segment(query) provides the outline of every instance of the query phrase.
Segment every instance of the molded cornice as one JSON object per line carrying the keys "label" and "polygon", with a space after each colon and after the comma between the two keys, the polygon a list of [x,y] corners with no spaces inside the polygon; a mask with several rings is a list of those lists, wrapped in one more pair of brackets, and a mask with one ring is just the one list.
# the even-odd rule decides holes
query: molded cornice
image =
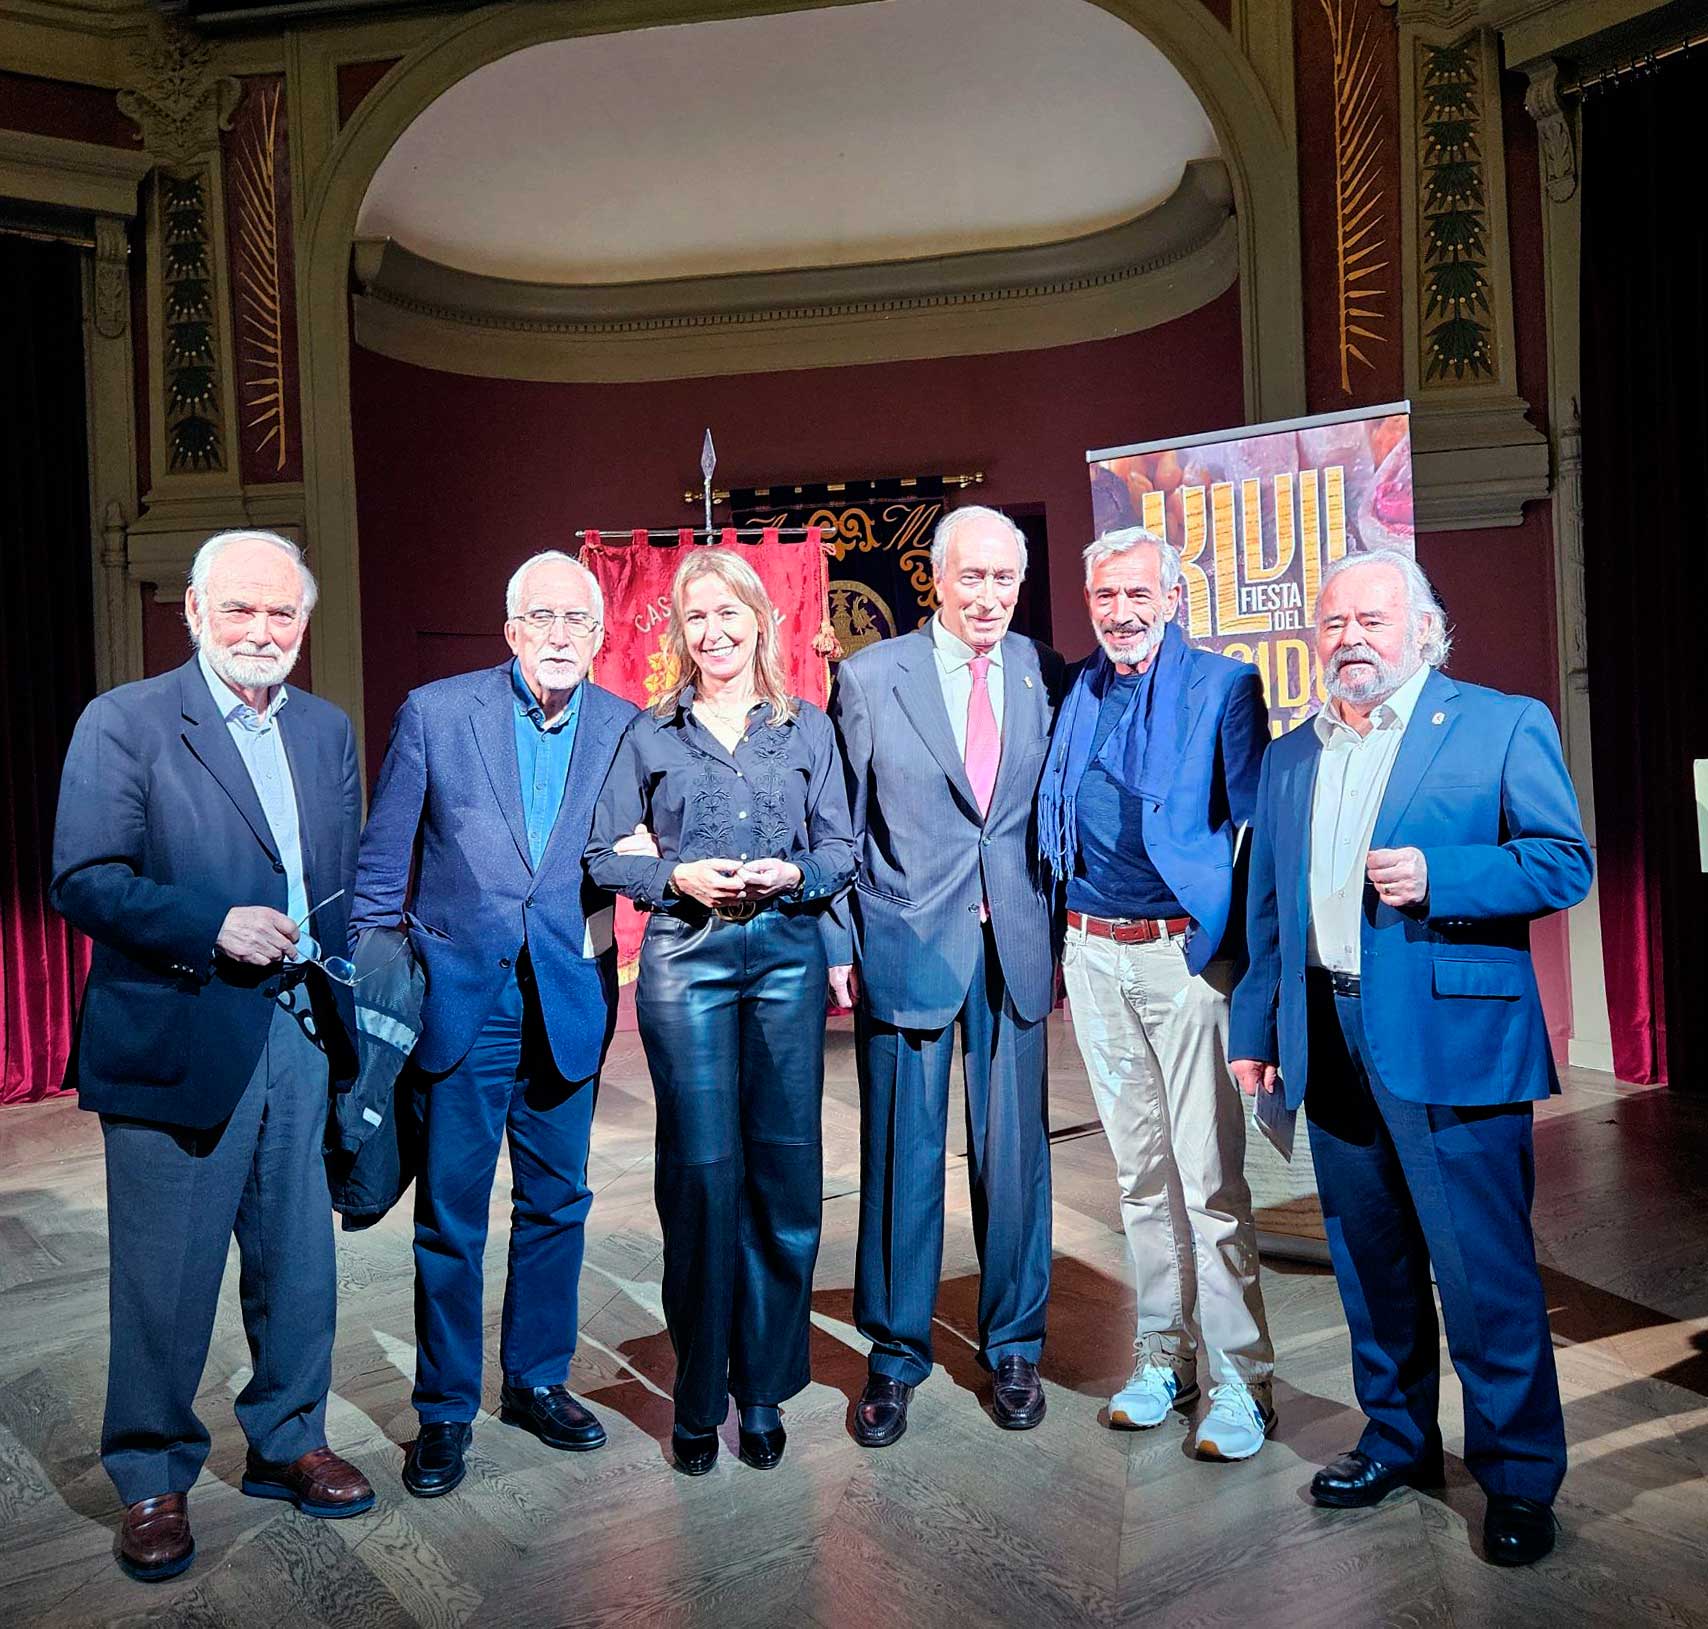
{"label": "molded cornice", "polygon": [[674,378],[1036,348],[1135,332],[1194,310],[1230,287],[1238,269],[1231,187],[1220,160],[1190,163],[1173,195],[1147,214],[1097,233],[1036,246],[855,266],[607,285],[546,285],[491,277],[440,265],[387,239],[360,241],[355,248],[357,343],[400,360],[475,376],[593,382]]}

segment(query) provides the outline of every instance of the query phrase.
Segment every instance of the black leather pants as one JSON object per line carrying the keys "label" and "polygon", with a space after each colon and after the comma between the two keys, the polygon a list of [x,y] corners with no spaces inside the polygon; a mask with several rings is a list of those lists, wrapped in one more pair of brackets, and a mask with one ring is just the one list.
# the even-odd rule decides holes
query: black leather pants
{"label": "black leather pants", "polygon": [[678,1366],[674,1393],[677,1423],[705,1431],[723,1422],[731,1392],[740,1404],[779,1404],[808,1384],[809,1292],[820,1239],[822,1176],[821,1117],[826,960],[816,917],[768,910],[746,922],[689,922],[656,915],[649,925],[640,961],[636,1011],[657,1099],[656,1199],[664,1236],[663,1306]]}

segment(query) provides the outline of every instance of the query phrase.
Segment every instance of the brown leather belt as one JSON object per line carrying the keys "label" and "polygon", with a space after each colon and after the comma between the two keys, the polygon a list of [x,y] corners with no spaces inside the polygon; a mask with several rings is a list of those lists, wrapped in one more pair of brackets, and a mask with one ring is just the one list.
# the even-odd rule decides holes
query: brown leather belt
{"label": "brown leather belt", "polygon": [[1087,915],[1071,909],[1066,912],[1068,927],[1094,937],[1107,939],[1120,944],[1148,943],[1184,936],[1191,925],[1191,919],[1187,917],[1159,920],[1138,920],[1108,919]]}

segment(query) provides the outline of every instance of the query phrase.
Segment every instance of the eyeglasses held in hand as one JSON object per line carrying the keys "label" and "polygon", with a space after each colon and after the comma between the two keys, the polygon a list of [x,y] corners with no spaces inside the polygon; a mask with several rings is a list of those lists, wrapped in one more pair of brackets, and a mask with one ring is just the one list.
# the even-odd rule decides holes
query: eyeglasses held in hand
{"label": "eyeglasses held in hand", "polygon": [[569,634],[576,637],[587,637],[599,627],[599,621],[588,612],[577,610],[559,613],[541,607],[521,614],[519,619],[535,631],[541,633],[550,633],[560,620]]}
{"label": "eyeglasses held in hand", "polygon": [[[401,954],[408,942],[407,933],[400,935],[391,955],[378,965],[358,974],[354,961],[349,958],[340,956],[322,958],[298,954],[293,959],[297,964],[306,963],[319,967],[333,982],[352,988],[389,967]],[[342,897],[347,890],[340,889],[311,908],[296,924],[299,930],[305,928],[318,910]]]}

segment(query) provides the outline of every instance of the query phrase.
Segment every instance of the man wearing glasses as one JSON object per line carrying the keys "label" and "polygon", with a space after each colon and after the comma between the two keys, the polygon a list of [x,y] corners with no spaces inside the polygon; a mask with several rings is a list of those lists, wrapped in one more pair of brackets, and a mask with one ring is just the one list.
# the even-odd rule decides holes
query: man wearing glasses
{"label": "man wearing glasses", "polygon": [[616,975],[611,896],[591,885],[581,864],[595,802],[634,706],[585,679],[602,641],[602,597],[592,574],[565,553],[549,550],[525,561],[508,583],[504,631],[513,661],[417,688],[399,709],[361,843],[354,928],[405,926],[406,907],[430,932],[411,936],[427,980],[416,1051],[425,1138],[415,1214],[417,1374],[413,1400],[422,1425],[405,1461],[404,1486],[420,1498],[441,1496],[458,1486],[482,1393],[483,1261],[491,1193],[501,1142],[509,1136],[514,1200],[500,1344],[502,1418],[562,1450],[589,1450],[605,1443],[605,1428],[565,1387],[576,1340],[577,1290],[590,1199],[585,1173],[597,1077],[614,1026]]}
{"label": "man wearing glasses", "polygon": [[52,903],[95,943],[70,1074],[83,1107],[101,1114],[109,1208],[111,1358],[100,1457],[127,1508],[117,1545],[120,1567],[142,1582],[175,1577],[194,1559],[187,1498],[211,1447],[195,1408],[232,1234],[240,1247],[242,1316],[254,1364],[234,1408],[249,1445],[243,1493],[291,1502],[306,1516],[343,1518],[371,1508],[375,1494],[361,1473],[327,1447],[325,1417],[335,1325],[334,1242],[322,1145],[331,1076],[355,1073],[352,1000],[306,958],[343,956],[347,943],[344,891],[353,883],[361,803],[352,726],[337,707],[284,683],[298,656],[317,589],[296,545],[277,534],[244,530],[214,535],[196,553],[184,606],[197,651],[180,669],[102,694],[82,714],[64,767],[55,835]]}

